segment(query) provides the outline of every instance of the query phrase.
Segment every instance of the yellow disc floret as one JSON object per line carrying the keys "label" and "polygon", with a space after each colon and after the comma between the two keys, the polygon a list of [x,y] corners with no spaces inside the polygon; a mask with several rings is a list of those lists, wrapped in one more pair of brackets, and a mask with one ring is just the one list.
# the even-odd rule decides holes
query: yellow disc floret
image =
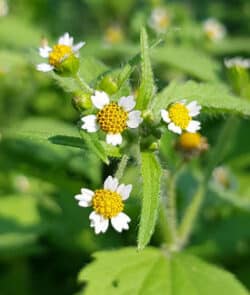
{"label": "yellow disc floret", "polygon": [[181,103],[173,103],[168,110],[170,120],[177,126],[178,126],[183,129],[186,129],[188,126],[191,119],[191,116],[189,115],[189,111],[185,105]]}
{"label": "yellow disc floret", "polygon": [[118,26],[111,26],[109,27],[108,27],[105,33],[105,39],[108,43],[113,44],[117,44],[124,40],[122,39],[124,38],[123,33],[120,27]]}
{"label": "yellow disc floret", "polygon": [[200,133],[189,133],[188,132],[181,134],[181,136],[179,138],[179,144],[182,149],[188,150],[199,149],[201,145],[202,141],[202,137],[201,137]]}
{"label": "yellow disc floret", "polygon": [[114,102],[112,102],[99,111],[97,115],[97,120],[100,126],[100,127],[104,132],[109,133],[115,134],[120,133],[126,129],[127,127],[128,112],[124,111],[122,107],[118,106],[118,104]]}
{"label": "yellow disc floret", "polygon": [[72,48],[69,46],[60,44],[56,44],[58,45],[55,45],[49,55],[49,64],[50,64],[56,67],[57,66],[67,57],[73,54]]}
{"label": "yellow disc floret", "polygon": [[100,214],[101,215],[105,218],[111,218],[117,215],[118,215],[122,210],[123,212],[124,204],[121,197],[117,192],[113,192],[109,190],[103,189],[98,189],[100,190],[96,190],[93,199],[93,207],[96,213]]}

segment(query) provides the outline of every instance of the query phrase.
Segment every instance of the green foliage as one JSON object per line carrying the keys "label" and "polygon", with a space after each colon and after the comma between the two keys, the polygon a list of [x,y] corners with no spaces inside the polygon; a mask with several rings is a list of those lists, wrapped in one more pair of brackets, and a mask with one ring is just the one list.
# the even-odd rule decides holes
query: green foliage
{"label": "green foliage", "polygon": [[220,66],[218,62],[208,55],[200,50],[189,47],[181,46],[175,46],[166,44],[166,46],[154,49],[152,55],[153,61],[161,64],[165,64],[171,66],[180,70],[190,75],[203,81],[211,81],[218,80],[218,73],[220,69]]}
{"label": "green foliage", "polygon": [[[230,274],[223,270],[208,264],[193,256],[186,255],[185,253],[173,255],[172,257],[162,251],[152,248],[147,248],[142,252],[138,253],[135,248],[125,248],[121,250],[108,252],[98,252],[94,255],[95,259],[90,265],[81,271],[78,279],[82,282],[87,282],[87,287],[81,294],[91,295],[100,293],[104,295],[137,294],[143,294],[147,295],[156,294],[180,295],[184,294],[193,295],[199,294],[208,295],[213,294],[218,295],[222,294],[235,295],[247,295],[248,293],[244,287]],[[96,284],[97,281],[102,283]]]}
{"label": "green foliage", "polygon": [[139,91],[137,99],[137,108],[141,110],[142,110],[146,109],[150,102],[155,90],[153,74],[151,66],[149,51],[148,39],[146,30],[142,28],[141,35],[141,81],[139,89]]}
{"label": "green foliage", "polygon": [[157,95],[152,103],[152,109],[155,115],[156,119],[159,118],[158,114],[161,109],[165,109],[169,104],[182,99],[186,99],[189,101],[196,100],[203,108],[204,106],[204,111],[210,113],[215,112],[236,114],[250,116],[250,103],[246,100],[236,96],[230,93],[228,89],[223,85],[219,84],[203,83],[198,83],[193,81],[189,81],[183,84],[178,82],[174,81],[167,87]]}
{"label": "green foliage", "polygon": [[154,230],[157,218],[158,209],[160,200],[160,188],[161,170],[160,166],[156,157],[153,153],[147,152],[141,152],[141,169],[143,186],[142,207],[140,221],[138,237],[138,249],[143,249],[149,242]]}
{"label": "green foliage", "polygon": [[12,195],[10,196],[5,196],[4,198],[0,198],[0,231],[1,235],[0,248],[0,253],[3,255],[10,255],[14,256],[23,253],[23,254],[31,252],[32,253],[35,249],[38,237],[47,229],[44,223],[42,225],[38,209],[38,203],[35,197],[29,196],[24,196]]}
{"label": "green foliage", "polygon": [[24,138],[36,141],[46,141],[59,135],[62,136],[74,137],[78,136],[77,129],[67,123],[61,122],[57,120],[46,118],[29,118],[17,126],[13,126],[13,127],[5,131],[6,136],[8,136],[20,138]]}
{"label": "green foliage", "polygon": [[88,132],[84,131],[80,131],[80,135],[88,147],[90,151],[96,154],[104,163],[109,164],[109,161],[104,147],[101,143],[97,135],[95,134],[89,134]]}

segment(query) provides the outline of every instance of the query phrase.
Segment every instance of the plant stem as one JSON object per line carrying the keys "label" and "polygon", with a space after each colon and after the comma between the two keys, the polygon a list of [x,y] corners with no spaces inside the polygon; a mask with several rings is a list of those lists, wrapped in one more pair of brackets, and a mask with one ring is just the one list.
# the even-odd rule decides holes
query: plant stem
{"label": "plant stem", "polygon": [[123,155],[121,160],[118,166],[117,170],[115,174],[115,176],[118,180],[123,176],[125,168],[126,168],[129,157],[127,155]]}
{"label": "plant stem", "polygon": [[93,93],[93,89],[89,87],[87,83],[85,82],[83,78],[80,77],[79,72],[74,76],[74,78],[76,82],[80,87],[83,91],[91,94]]}
{"label": "plant stem", "polygon": [[175,244],[176,240],[177,228],[177,223],[176,204],[176,174],[174,174],[171,176],[170,174],[167,180],[167,186],[168,190],[167,195],[167,201],[166,212],[168,224],[170,232],[170,238],[171,244]]}
{"label": "plant stem", "polygon": [[200,181],[198,188],[190,204],[186,210],[185,214],[179,227],[178,232],[179,248],[182,248],[188,241],[190,237],[196,219],[198,215],[203,201],[207,190],[208,182],[213,170],[219,162],[225,155],[229,148],[228,144],[232,141],[232,138],[235,134],[237,130],[239,120],[231,116],[225,123],[220,132],[218,138],[217,143],[210,155],[209,159],[209,163],[203,177]]}

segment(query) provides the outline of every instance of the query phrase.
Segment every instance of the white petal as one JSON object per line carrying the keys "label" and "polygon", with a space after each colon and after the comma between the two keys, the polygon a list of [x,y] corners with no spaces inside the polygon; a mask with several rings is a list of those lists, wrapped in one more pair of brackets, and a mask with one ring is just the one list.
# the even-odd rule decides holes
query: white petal
{"label": "white petal", "polygon": [[79,201],[78,204],[79,206],[83,207],[87,207],[91,206],[93,195],[94,197],[94,192],[88,189],[81,189],[81,194],[76,195],[75,198],[75,199]]}
{"label": "white petal", "polygon": [[108,104],[110,100],[108,95],[105,92],[101,91],[95,91],[95,94],[91,96],[92,103],[93,103],[96,108],[101,109],[107,104]]}
{"label": "white petal", "polygon": [[165,121],[166,123],[170,123],[171,120],[170,120],[168,111],[163,109],[161,111],[161,116],[164,122]]}
{"label": "white petal", "polygon": [[80,50],[85,44],[85,42],[81,42],[77,43],[77,44],[73,46],[73,51],[76,52]]}
{"label": "white petal", "polygon": [[49,53],[52,49],[48,46],[44,46],[46,47],[40,47],[39,50],[39,55],[44,58],[48,58],[49,57]]}
{"label": "white petal", "polygon": [[108,176],[105,181],[104,184],[104,189],[105,189],[115,192],[118,186],[118,179],[116,178],[111,177],[113,176]]}
{"label": "white petal", "polygon": [[133,111],[128,114],[127,126],[130,128],[137,128],[142,121],[141,114],[141,112],[139,111]]}
{"label": "white petal", "polygon": [[186,129],[187,131],[191,133],[195,133],[197,131],[201,128],[200,123],[200,122],[195,120],[191,120],[187,128]]}
{"label": "white petal", "polygon": [[122,107],[125,111],[130,111],[135,107],[136,103],[133,96],[129,96],[125,97],[121,97],[118,103],[118,105]]}
{"label": "white petal", "polygon": [[69,33],[65,33],[64,35],[59,38],[58,43],[59,44],[63,45],[72,46],[73,44],[73,37],[70,37]]}
{"label": "white petal", "polygon": [[116,133],[118,134],[107,134],[106,137],[106,143],[109,144],[116,146],[116,145],[120,145],[122,142],[122,137],[120,133]]}
{"label": "white petal", "polygon": [[82,120],[84,124],[80,127],[85,130],[86,130],[91,133],[96,132],[99,128],[98,124],[97,123],[97,119],[95,115],[89,115],[87,116],[86,116],[82,118],[81,117],[81,122]]}
{"label": "white petal", "polygon": [[55,68],[49,64],[45,63],[40,63],[42,64],[38,64],[36,67],[36,68],[38,71],[47,72],[51,71]]}
{"label": "white petal", "polygon": [[120,185],[119,186],[117,190],[117,193],[121,195],[122,199],[123,200],[124,200],[128,199],[132,189],[132,185],[131,184],[127,185],[122,184]]}
{"label": "white petal", "polygon": [[122,230],[127,230],[129,229],[129,225],[128,224],[131,220],[125,213],[121,212],[116,216],[111,218],[111,223],[114,229],[119,232],[122,232]]}
{"label": "white petal", "polygon": [[178,126],[177,126],[172,122],[168,125],[168,129],[173,132],[179,134],[183,133],[182,132],[182,129]]}
{"label": "white petal", "polygon": [[190,102],[187,106],[188,111],[189,109],[189,115],[192,117],[198,115],[200,113],[201,107],[202,106],[198,105],[196,101],[194,101]]}
{"label": "white petal", "polygon": [[109,223],[109,220],[100,215],[93,211],[90,215],[89,218],[91,222],[90,225],[92,227],[94,227],[95,233],[98,234],[102,232],[103,233],[105,233],[107,231]]}

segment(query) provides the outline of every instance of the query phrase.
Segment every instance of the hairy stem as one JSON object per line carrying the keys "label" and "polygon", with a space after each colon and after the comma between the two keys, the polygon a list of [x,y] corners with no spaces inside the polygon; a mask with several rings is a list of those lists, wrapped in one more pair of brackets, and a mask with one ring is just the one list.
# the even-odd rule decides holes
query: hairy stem
{"label": "hairy stem", "polygon": [[218,138],[217,143],[210,155],[209,159],[209,163],[205,172],[201,180],[197,190],[190,204],[187,209],[179,227],[178,232],[179,248],[182,248],[188,241],[192,232],[193,228],[201,207],[203,201],[206,193],[208,182],[213,170],[216,166],[222,159],[228,151],[230,147],[229,145],[232,141],[232,139],[236,132],[238,127],[239,120],[234,117],[230,117],[225,123],[220,132]]}
{"label": "hairy stem", "polygon": [[80,77],[79,72],[74,76],[74,78],[76,82],[83,91],[91,94],[94,92],[92,88],[90,88],[88,84],[84,81],[84,79]]}
{"label": "hairy stem", "polygon": [[118,180],[123,176],[125,168],[126,168],[129,157],[127,155],[123,155],[121,160],[118,166],[117,170],[115,174],[115,176]]}

